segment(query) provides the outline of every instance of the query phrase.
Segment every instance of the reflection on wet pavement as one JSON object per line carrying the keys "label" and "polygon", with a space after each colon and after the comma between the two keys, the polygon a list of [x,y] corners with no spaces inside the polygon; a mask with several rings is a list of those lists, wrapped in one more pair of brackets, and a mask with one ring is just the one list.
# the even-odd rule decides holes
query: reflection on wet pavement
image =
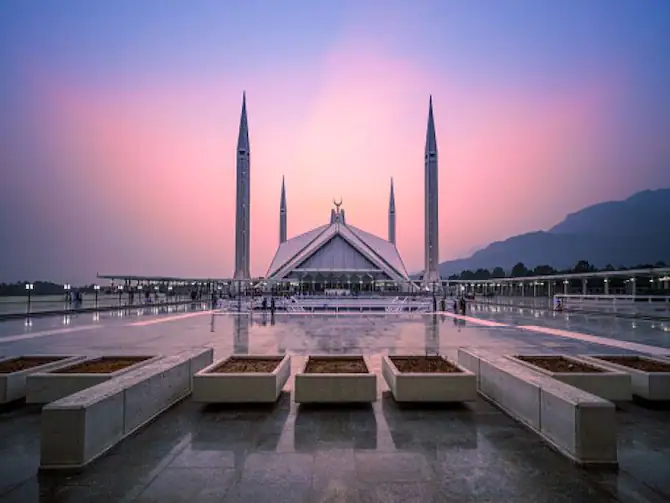
{"label": "reflection on wet pavement", "polygon": [[470,312],[472,316],[510,325],[533,325],[570,331],[642,344],[670,348],[670,321],[637,320],[622,318],[604,314],[562,313],[538,309],[489,305],[472,305]]}
{"label": "reflection on wet pavement", "polygon": [[509,327],[487,327],[444,316],[420,315],[300,316],[259,314],[214,317],[205,314],[140,326],[104,321],[95,329],[0,343],[0,352],[7,354],[89,352],[118,349],[169,353],[196,346],[213,346],[216,359],[229,354],[291,353],[294,374],[309,353],[368,354],[378,378],[378,401],[368,408],[301,408],[291,401],[292,379],[287,384],[284,395],[274,407],[204,407],[186,400],[123,442],[81,474],[36,476],[39,459],[39,411],[25,407],[0,413],[0,500],[21,502],[76,501],[117,501],[332,502],[388,502],[501,501],[509,502],[614,501],[663,501],[670,497],[670,431],[667,427],[670,412],[629,404],[618,410],[620,472],[602,473],[581,470],[550,449],[535,435],[482,399],[464,406],[411,408],[398,406],[390,397],[380,374],[381,354],[442,353],[454,357],[459,346],[478,346],[502,352],[529,350],[547,353],[621,353],[616,348]]}

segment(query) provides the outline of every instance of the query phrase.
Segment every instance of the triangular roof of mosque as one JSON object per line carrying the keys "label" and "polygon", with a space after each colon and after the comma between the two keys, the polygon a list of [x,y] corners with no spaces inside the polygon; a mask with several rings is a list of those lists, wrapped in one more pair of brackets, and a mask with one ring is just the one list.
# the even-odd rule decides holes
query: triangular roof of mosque
{"label": "triangular roof of mosque", "polygon": [[330,224],[317,227],[307,232],[292,238],[280,244],[269,268],[266,275],[267,279],[281,279],[297,268],[320,249],[326,246],[336,235],[342,238],[353,248],[369,262],[393,279],[400,281],[407,281],[409,277],[403,262],[395,245],[384,239],[338,220]]}

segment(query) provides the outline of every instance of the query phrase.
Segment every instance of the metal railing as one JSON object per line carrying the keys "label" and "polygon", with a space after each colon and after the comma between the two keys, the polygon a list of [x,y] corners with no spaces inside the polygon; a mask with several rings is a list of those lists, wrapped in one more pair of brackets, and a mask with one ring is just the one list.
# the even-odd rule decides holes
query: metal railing
{"label": "metal railing", "polygon": [[88,294],[79,302],[63,300],[63,296],[57,295],[34,296],[28,301],[21,297],[10,297],[0,298],[0,319],[71,313],[134,309],[138,309],[195,304],[201,304],[207,300],[191,300],[190,298],[173,296],[161,296],[157,298],[152,295],[149,302],[143,297],[135,297],[133,302],[126,296],[120,297],[116,295],[98,295]]}
{"label": "metal railing", "polygon": [[[413,312],[427,312],[432,311],[433,303],[432,299],[424,296],[414,297],[356,296],[332,296],[318,295],[316,296],[296,296],[275,298],[275,309],[289,313],[312,313],[328,311],[333,312],[383,312],[390,313]],[[265,296],[265,305],[261,296],[255,298],[235,299],[219,301],[218,308],[218,313],[233,312],[247,312],[251,310],[269,310],[271,305],[269,298]]]}
{"label": "metal railing", "polygon": [[599,312],[614,314],[636,315],[649,316],[670,316],[670,296],[652,295],[647,296],[619,295],[592,295],[558,294],[554,296],[554,309],[562,309],[570,311]]}

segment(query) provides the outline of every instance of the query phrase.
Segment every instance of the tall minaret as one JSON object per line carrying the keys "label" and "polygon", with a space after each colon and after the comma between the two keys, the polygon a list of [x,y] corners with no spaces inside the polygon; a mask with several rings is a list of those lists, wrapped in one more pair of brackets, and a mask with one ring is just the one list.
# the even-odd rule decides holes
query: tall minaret
{"label": "tall minaret", "polygon": [[425,150],[425,268],[423,282],[425,286],[430,286],[434,282],[440,281],[439,268],[439,235],[438,212],[438,154],[431,96],[429,102],[429,109]]}
{"label": "tall minaret", "polygon": [[395,245],[396,243],[396,215],[395,204],[394,189],[393,178],[391,178],[390,191],[389,207],[388,222],[388,241]]}
{"label": "tall minaret", "polygon": [[234,279],[250,279],[250,146],[249,142],[245,92],[243,94],[243,100],[237,147],[236,182],[237,187],[236,198],[236,224],[235,247],[235,264]]}
{"label": "tall minaret", "polygon": [[282,177],[282,182],[280,204],[279,236],[279,240],[280,244],[285,242],[287,239],[287,212],[286,197],[285,188],[284,177]]}

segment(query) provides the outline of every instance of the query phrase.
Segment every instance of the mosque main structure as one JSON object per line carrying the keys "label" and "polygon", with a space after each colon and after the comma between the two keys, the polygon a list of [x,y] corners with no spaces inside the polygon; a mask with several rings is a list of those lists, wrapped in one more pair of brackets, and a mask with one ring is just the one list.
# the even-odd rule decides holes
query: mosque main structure
{"label": "mosque main structure", "polygon": [[[391,177],[388,217],[388,235],[386,239],[372,234],[347,223],[341,199],[335,202],[328,223],[288,239],[287,234],[287,209],[285,181],[282,176],[279,218],[279,245],[265,276],[266,281],[298,282],[311,284],[314,291],[333,289],[370,291],[381,283],[388,289],[408,290],[412,288],[409,276],[396,246],[396,207],[393,181]],[[250,166],[250,148],[246,98],[244,93],[237,146],[235,260],[234,280],[250,280]],[[431,96],[429,107],[424,163],[425,175],[425,264],[422,285],[429,288],[439,282],[438,167],[437,145]]]}

